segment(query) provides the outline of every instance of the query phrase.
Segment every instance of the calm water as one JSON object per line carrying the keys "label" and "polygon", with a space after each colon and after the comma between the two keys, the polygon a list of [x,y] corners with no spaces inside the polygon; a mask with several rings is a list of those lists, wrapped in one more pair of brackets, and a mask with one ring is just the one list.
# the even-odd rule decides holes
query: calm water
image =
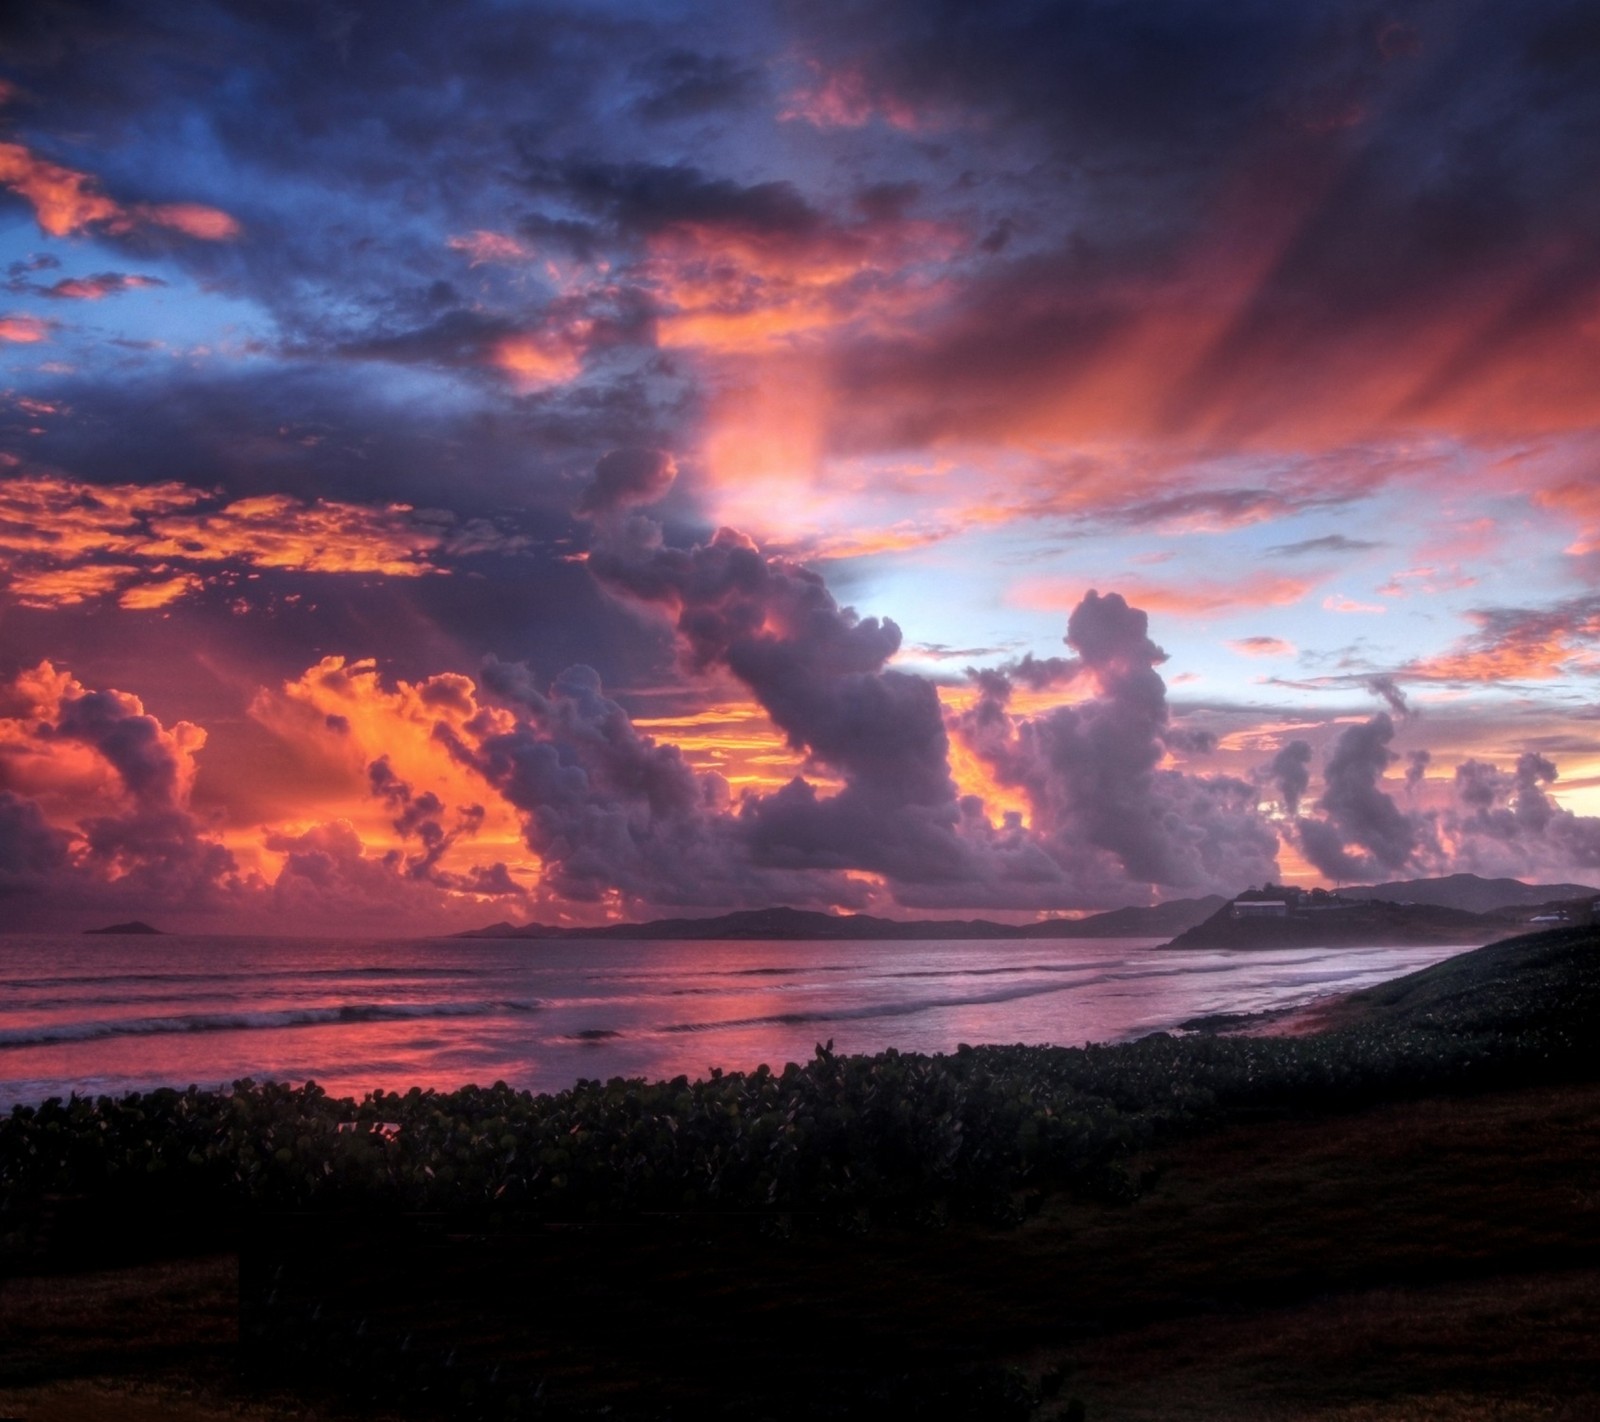
{"label": "calm water", "polygon": [[560,1090],[581,1077],[703,1075],[712,1066],[733,1070],[808,1059],[816,1042],[832,1038],[839,1051],[949,1051],[961,1042],[1080,1044],[1130,1039],[1212,1011],[1276,1008],[1387,979],[1463,950],[1433,947],[1176,952],[1149,941],[826,943],[805,942],[549,943],[466,940],[401,941],[0,935],[0,1106],[71,1092],[114,1093],[164,1084],[214,1086],[242,1077],[317,1081],[336,1094],[495,1081],[538,1090]]}

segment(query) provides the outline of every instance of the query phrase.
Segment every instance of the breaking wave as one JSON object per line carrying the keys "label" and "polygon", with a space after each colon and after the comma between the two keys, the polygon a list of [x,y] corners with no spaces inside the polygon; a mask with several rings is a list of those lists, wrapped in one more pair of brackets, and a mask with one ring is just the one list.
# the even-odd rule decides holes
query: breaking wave
{"label": "breaking wave", "polygon": [[305,1026],[488,1016],[511,1012],[533,1012],[543,1005],[539,1000],[488,1002],[452,1002],[425,1004],[385,1004],[351,1003],[309,1008],[232,1012],[214,1012],[40,1024],[0,1029],[0,1048],[14,1048],[122,1037],[194,1033],[285,1029]]}

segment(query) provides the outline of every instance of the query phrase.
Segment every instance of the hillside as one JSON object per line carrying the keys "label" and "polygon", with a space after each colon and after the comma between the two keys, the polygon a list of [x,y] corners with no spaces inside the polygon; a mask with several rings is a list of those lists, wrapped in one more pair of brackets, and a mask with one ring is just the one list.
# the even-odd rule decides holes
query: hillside
{"label": "hillside", "polygon": [[1399,903],[1432,905],[1453,908],[1481,914],[1504,908],[1533,908],[1558,902],[1600,897],[1600,889],[1578,884],[1530,884],[1511,878],[1486,879],[1472,873],[1459,873],[1444,877],[1382,883],[1373,885],[1341,887],[1338,896],[1345,899],[1387,900]]}
{"label": "hillside", "polygon": [[1176,948],[1269,949],[1354,945],[1475,944],[1505,937],[1516,930],[1502,919],[1437,905],[1403,904],[1377,900],[1349,902],[1339,901],[1294,908],[1282,917],[1236,918],[1234,903],[1226,904],[1205,921],[1177,935],[1168,946]]}

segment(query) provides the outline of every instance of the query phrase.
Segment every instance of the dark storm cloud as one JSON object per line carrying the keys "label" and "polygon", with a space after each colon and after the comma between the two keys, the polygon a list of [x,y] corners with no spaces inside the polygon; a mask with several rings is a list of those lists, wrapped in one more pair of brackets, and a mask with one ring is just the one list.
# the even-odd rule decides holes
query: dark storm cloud
{"label": "dark storm cloud", "polygon": [[38,894],[57,885],[68,872],[69,834],[50,825],[36,802],[9,790],[0,790],[0,900],[18,894]]}
{"label": "dark storm cloud", "polygon": [[1047,681],[1058,684],[1070,674],[1093,680],[1094,697],[1025,718],[1007,712],[1012,680],[1004,671],[976,674],[981,698],[958,722],[963,737],[1002,783],[1023,789],[1031,804],[1033,824],[1052,862],[1082,890],[1097,879],[1100,893],[1122,876],[1132,881],[1185,889],[1224,883],[1240,884],[1275,870],[1276,836],[1256,810],[1254,788],[1228,777],[1207,778],[1158,768],[1171,743],[1185,738],[1170,726],[1165,686],[1156,668],[1166,655],[1149,639],[1147,617],[1118,595],[1089,593],[1069,617],[1067,643],[1078,654],[1073,662],[1054,665]]}
{"label": "dark storm cloud", "polygon": [[619,892],[631,903],[722,905],[781,901],[860,903],[861,890],[826,874],[792,873],[753,862],[740,821],[731,813],[728,787],[719,775],[697,775],[677,748],[639,734],[622,706],[604,695],[599,676],[588,666],[569,667],[545,693],[524,666],[490,661],[483,670],[485,690],[519,714],[515,727],[468,726],[469,737],[441,733],[454,755],[480,772],[523,816],[527,843],[542,857],[544,889],[567,900],[592,904]]}
{"label": "dark storm cloud", "polygon": [[932,682],[883,667],[901,643],[897,624],[840,608],[818,575],[783,559],[768,558],[741,536],[724,530],[709,544],[694,548],[596,549],[588,565],[602,583],[629,597],[668,608],[695,668],[724,667],[748,687],[793,747],[844,780],[844,789],[826,801],[800,779],[766,800],[747,805],[742,815],[759,862],[785,868],[864,868],[907,882],[970,878],[971,869],[955,833],[956,791],[950,776],[943,714]]}
{"label": "dark storm cloud", "polygon": [[682,226],[710,228],[768,238],[802,241],[821,230],[824,217],[788,179],[747,184],[708,174],[694,165],[581,161],[556,163],[536,159],[529,164],[527,182],[534,191],[555,194],[606,220],[622,240]]}
{"label": "dark storm cloud", "polygon": [[1382,711],[1363,724],[1347,727],[1341,734],[1323,769],[1323,790],[1317,805],[1318,817],[1299,820],[1297,828],[1302,849],[1319,872],[1332,879],[1348,881],[1373,873],[1392,874],[1408,866],[1422,842],[1418,821],[1404,813],[1379,785],[1389,764],[1397,758],[1389,748],[1395,728],[1389,715]]}
{"label": "dark storm cloud", "polygon": [[1268,764],[1266,770],[1267,782],[1275,788],[1286,812],[1291,818],[1298,814],[1300,804],[1309,786],[1313,750],[1308,742],[1295,739],[1282,747]]}
{"label": "dark storm cloud", "polygon": [[[1559,67],[1537,59],[1572,9],[1555,3],[1493,13],[1426,5],[1404,7],[1403,32],[1391,16],[1353,4],[1203,7],[1175,3],[1133,7],[902,6],[830,8],[812,24],[795,12],[824,66],[855,67],[908,104],[997,123],[1070,176],[1082,200],[1070,209],[1070,238],[1053,254],[1034,243],[987,282],[970,285],[937,329],[905,343],[876,342],[849,357],[849,384],[905,406],[880,412],[859,439],[914,442],[951,429],[996,430],[1043,396],[1034,379],[1058,390],[1136,325],[1198,230],[1227,210],[1242,234],[1281,222],[1280,246],[1222,329],[1207,333],[1151,418],[1170,436],[1299,420],[1338,391],[1307,390],[1372,353],[1367,374],[1409,345],[1413,354],[1355,396],[1370,419],[1435,413],[1512,362],[1577,341],[1573,316],[1600,280],[1600,212],[1583,177],[1600,153],[1600,101],[1583,65]],[[1564,374],[1549,419],[1575,419],[1594,399],[1592,380]],[[1493,319],[1460,324],[1488,288],[1518,293]],[[1112,272],[1137,273],[1118,296]],[[963,365],[989,375],[962,383]]]}
{"label": "dark storm cloud", "polygon": [[636,65],[635,75],[649,90],[636,101],[635,108],[641,117],[654,123],[700,118],[753,103],[763,93],[764,85],[760,72],[725,55],[711,55],[678,49]]}
{"label": "dark storm cloud", "polygon": [[1524,752],[1510,773],[1479,759],[1467,759],[1456,768],[1454,790],[1459,809],[1447,823],[1459,843],[1458,856],[1464,862],[1490,872],[1540,873],[1552,866],[1592,869],[1600,867],[1600,818],[1576,815],[1557,804],[1547,791],[1559,778],[1556,764],[1535,752]]}
{"label": "dark storm cloud", "polygon": [[1385,674],[1378,674],[1365,679],[1364,685],[1367,690],[1387,704],[1391,712],[1403,718],[1413,714],[1404,691],[1392,676]]}
{"label": "dark storm cloud", "polygon": [[593,478],[579,498],[576,511],[585,515],[600,515],[629,507],[653,504],[663,497],[673,485],[677,468],[671,456],[660,449],[626,448],[608,452],[596,464]]}
{"label": "dark storm cloud", "polygon": [[[126,907],[149,903],[184,903],[197,909],[227,903],[240,887],[233,856],[188,808],[188,789],[193,776],[193,755],[205,738],[184,722],[167,729],[135,697],[116,691],[90,690],[44,663],[27,678],[5,689],[10,734],[0,761],[0,882],[12,889],[36,891],[41,902],[53,900],[83,907]],[[18,729],[24,729],[45,755],[55,745],[80,745],[98,754],[111,769],[123,793],[121,805],[86,808],[71,831],[47,830],[37,802],[23,793],[34,755],[18,755]]]}

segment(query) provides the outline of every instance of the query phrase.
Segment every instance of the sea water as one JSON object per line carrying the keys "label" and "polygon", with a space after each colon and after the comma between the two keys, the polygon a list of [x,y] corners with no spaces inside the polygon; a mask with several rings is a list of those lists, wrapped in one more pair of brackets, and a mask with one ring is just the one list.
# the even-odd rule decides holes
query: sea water
{"label": "sea water", "polygon": [[964,1042],[1076,1045],[1132,1039],[1208,1013],[1282,1008],[1389,979],[1464,950],[1437,946],[1233,951],[1169,949],[1156,940],[854,942],[409,940],[0,935],[0,1108],[69,1093],[114,1094],[161,1085],[216,1087],[236,1079],[315,1080],[335,1095],[495,1082],[552,1092],[583,1078],[692,1076],[807,1060],[821,1041],[841,1052],[945,1052]]}

